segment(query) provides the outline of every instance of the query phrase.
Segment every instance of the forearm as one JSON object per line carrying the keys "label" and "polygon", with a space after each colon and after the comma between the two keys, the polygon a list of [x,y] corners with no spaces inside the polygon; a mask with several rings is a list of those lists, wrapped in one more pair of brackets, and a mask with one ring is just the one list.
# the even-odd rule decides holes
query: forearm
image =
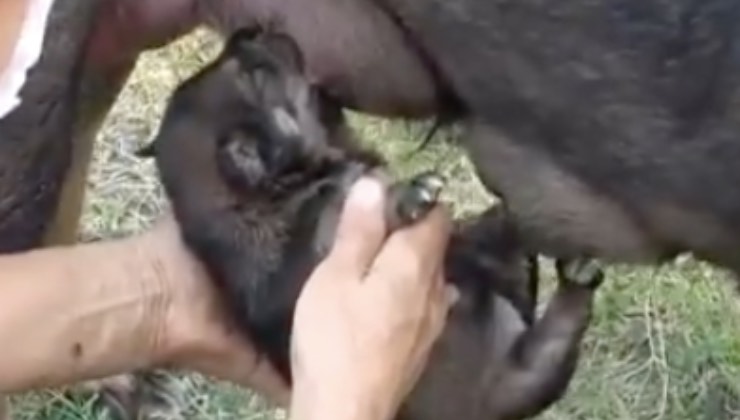
{"label": "forearm", "polygon": [[167,307],[162,279],[155,264],[148,263],[146,241],[139,238],[70,247],[54,248],[0,257],[0,356],[0,391],[21,391],[39,387],[49,387],[149,366],[155,357],[161,330],[151,319],[164,319],[162,313]]}

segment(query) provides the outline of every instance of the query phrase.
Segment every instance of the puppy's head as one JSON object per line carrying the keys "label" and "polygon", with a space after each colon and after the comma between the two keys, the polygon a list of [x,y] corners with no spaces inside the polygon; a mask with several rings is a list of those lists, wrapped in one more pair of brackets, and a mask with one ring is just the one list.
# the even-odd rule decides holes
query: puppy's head
{"label": "puppy's head", "polygon": [[246,103],[247,113],[241,126],[236,128],[246,134],[253,132],[264,144],[261,148],[265,154],[263,158],[272,169],[278,171],[308,157],[313,156],[328,147],[331,140],[330,132],[337,121],[331,119],[335,113],[341,111],[328,100],[321,89],[309,81],[306,74],[303,56],[296,42],[289,36],[276,32],[248,30],[240,30],[230,37],[224,52],[226,59],[224,66],[232,68],[236,75],[236,87],[240,95]]}
{"label": "puppy's head", "polygon": [[339,120],[336,114],[342,111],[330,102],[319,88],[311,83],[306,76],[304,59],[298,45],[291,37],[277,32],[243,29],[234,33],[229,39],[222,55],[223,67],[234,75],[234,86],[243,103],[243,113],[238,124],[232,127],[222,138],[221,147],[227,152],[239,151],[238,155],[231,153],[235,164],[249,169],[254,175],[259,166],[271,178],[287,173],[305,169],[305,165],[322,159],[330,152],[332,132]]}
{"label": "puppy's head", "polygon": [[215,147],[222,159],[232,155],[233,165],[248,168],[248,178],[274,177],[286,172],[295,170],[297,166],[326,155],[331,145],[332,131],[343,122],[341,108],[328,99],[321,89],[306,78],[303,56],[296,42],[289,35],[259,28],[245,28],[235,32],[228,38],[220,55],[196,75],[179,86],[170,99],[164,122],[157,137],[151,145],[138,152],[139,156],[153,156],[162,145],[158,144],[174,136],[168,136],[178,126],[198,127],[213,134],[211,138],[198,137],[207,142],[216,139]]}

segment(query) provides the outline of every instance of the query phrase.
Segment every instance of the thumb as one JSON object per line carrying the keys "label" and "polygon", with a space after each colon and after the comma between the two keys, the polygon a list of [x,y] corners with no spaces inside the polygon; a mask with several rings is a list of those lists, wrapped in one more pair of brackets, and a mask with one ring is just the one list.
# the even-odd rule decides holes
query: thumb
{"label": "thumb", "polygon": [[[346,275],[362,275],[368,270],[380,249],[386,236],[386,225],[384,209],[385,195],[385,189],[381,181],[368,177],[363,177],[353,185],[348,195],[339,221],[333,246],[325,262]],[[334,276],[338,278],[344,276]]]}

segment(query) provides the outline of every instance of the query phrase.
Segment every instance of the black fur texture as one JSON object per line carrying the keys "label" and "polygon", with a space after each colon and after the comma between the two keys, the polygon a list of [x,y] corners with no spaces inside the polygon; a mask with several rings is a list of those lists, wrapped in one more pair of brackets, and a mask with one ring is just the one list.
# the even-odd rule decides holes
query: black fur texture
{"label": "black fur texture", "polygon": [[593,256],[619,262],[657,263],[686,251],[740,273],[740,135],[740,0],[564,0],[551,2],[534,0],[376,0],[405,30],[409,40],[421,48],[466,109],[469,132],[463,140],[487,188],[503,198],[532,250],[556,257]]}

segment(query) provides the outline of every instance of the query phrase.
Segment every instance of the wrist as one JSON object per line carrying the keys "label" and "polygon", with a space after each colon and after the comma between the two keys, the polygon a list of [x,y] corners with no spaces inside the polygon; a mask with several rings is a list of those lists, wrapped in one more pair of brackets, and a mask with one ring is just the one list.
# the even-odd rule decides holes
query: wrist
{"label": "wrist", "polygon": [[[193,285],[201,282],[204,271],[182,242],[177,224],[172,217],[165,217],[144,233],[129,239],[134,268],[138,269],[135,278],[138,287],[144,297],[147,329],[150,344],[148,357],[154,365],[161,366],[180,359],[184,355],[201,346],[203,331],[188,321],[192,312],[198,312],[198,301],[191,296]],[[183,301],[186,301],[188,313],[183,313]]]}
{"label": "wrist", "polygon": [[[81,296],[87,296],[81,317],[90,319],[89,345],[95,347],[96,343],[99,347],[90,360],[90,371],[82,376],[100,376],[152,367],[160,360],[165,334],[165,319],[171,300],[171,293],[162,273],[163,267],[151,258],[152,252],[144,235],[138,235],[126,239],[87,245],[77,251],[82,258],[89,259],[94,266],[86,269],[95,275],[79,274],[81,288],[85,289]],[[73,265],[82,269],[86,265],[77,260]],[[82,320],[80,326],[75,328],[83,328]]]}
{"label": "wrist", "polygon": [[[180,236],[180,231],[173,217],[167,216],[139,238],[134,239],[140,260],[139,265],[146,268],[147,274],[139,274],[138,281],[158,283],[165,298],[160,305],[152,305],[150,323],[156,334],[152,349],[152,357],[156,365],[170,364],[189,365],[191,360],[202,358],[208,359],[215,344],[213,338],[214,329],[231,327],[220,320],[219,314],[214,312],[210,306],[215,297],[205,270],[194,255],[189,251]],[[203,321],[209,321],[208,325],[204,325]]]}
{"label": "wrist", "polygon": [[149,231],[124,240],[123,246],[127,248],[125,254],[127,259],[125,272],[132,286],[132,291],[136,296],[140,308],[136,311],[140,328],[137,335],[141,341],[140,349],[142,361],[149,367],[161,364],[167,357],[173,345],[168,320],[170,315],[174,291],[168,261],[163,257],[166,253],[165,244],[161,244]]}

